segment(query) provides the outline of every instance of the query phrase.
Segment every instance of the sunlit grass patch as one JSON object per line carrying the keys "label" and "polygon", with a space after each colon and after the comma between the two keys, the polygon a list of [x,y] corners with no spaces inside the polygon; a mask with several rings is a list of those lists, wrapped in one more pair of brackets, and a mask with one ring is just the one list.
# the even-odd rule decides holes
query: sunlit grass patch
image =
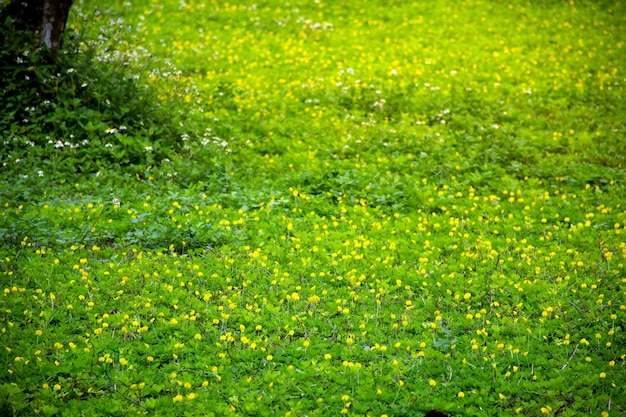
{"label": "sunlit grass patch", "polygon": [[[129,165],[103,163],[98,171],[83,175],[44,169],[46,159],[11,160],[2,168],[0,197],[1,349],[0,411],[16,415],[132,414],[195,415],[317,415],[402,416],[438,409],[457,415],[613,415],[624,409],[626,212],[624,188],[623,93],[623,5],[464,2],[438,3],[369,2],[288,4],[274,1],[250,4],[160,2],[147,4],[118,2],[97,21],[123,16],[139,45],[155,57],[155,66],[138,75],[144,87],[166,102],[183,132],[179,149],[165,156],[144,149],[145,161]],[[56,155],[71,166],[65,147]]]}
{"label": "sunlit grass patch", "polygon": [[[571,408],[576,400],[593,407],[594,390],[603,389],[609,399],[619,397],[623,336],[618,324],[623,316],[623,260],[626,248],[620,236],[623,225],[612,225],[612,206],[598,206],[588,213],[574,211],[563,219],[559,213],[566,200],[585,201],[595,193],[591,187],[575,196],[564,193],[503,193],[502,197],[450,191],[446,186],[432,195],[433,204],[449,204],[439,210],[394,214],[361,204],[338,204],[336,214],[321,215],[306,208],[313,201],[298,193],[283,209],[264,204],[249,212],[223,212],[217,227],[225,232],[241,229],[246,245],[187,250],[181,241],[157,251],[80,244],[66,250],[34,248],[26,237],[16,258],[7,257],[3,263],[8,284],[4,290],[6,319],[7,361],[10,378],[27,377],[33,384],[71,390],[73,398],[98,398],[120,389],[119,405],[136,404],[138,412],[179,403],[191,411],[213,400],[216,411],[239,413],[251,406],[272,410],[315,410],[322,414],[340,412],[348,402],[334,392],[347,392],[352,412],[399,412],[417,397],[437,408],[458,401],[459,407],[511,407],[532,410],[548,405]],[[187,213],[189,221],[220,215],[220,209],[200,206],[192,210],[174,201],[168,221],[177,224],[175,213]],[[569,395],[552,384],[564,379],[577,390]],[[37,398],[47,402],[55,391],[42,388]],[[545,392],[541,398],[526,398],[525,389]],[[449,392],[464,392],[454,399]]]}

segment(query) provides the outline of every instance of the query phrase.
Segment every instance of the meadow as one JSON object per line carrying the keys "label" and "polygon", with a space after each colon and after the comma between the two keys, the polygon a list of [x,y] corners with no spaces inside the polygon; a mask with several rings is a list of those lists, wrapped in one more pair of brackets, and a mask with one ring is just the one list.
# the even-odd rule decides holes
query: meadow
{"label": "meadow", "polygon": [[387,0],[339,1],[112,1],[76,0],[66,33],[66,51],[56,66],[31,63],[34,52],[19,52],[16,68],[2,64],[4,98],[0,113],[3,148],[0,158],[0,415],[19,416],[418,416],[433,408],[459,416],[618,416],[626,414],[626,99],[624,92],[626,5],[623,1],[411,1]]}

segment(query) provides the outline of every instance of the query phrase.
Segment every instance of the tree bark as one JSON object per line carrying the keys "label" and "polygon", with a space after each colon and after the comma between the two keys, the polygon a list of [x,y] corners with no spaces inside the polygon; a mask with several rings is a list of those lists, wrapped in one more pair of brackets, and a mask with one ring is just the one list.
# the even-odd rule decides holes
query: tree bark
{"label": "tree bark", "polygon": [[57,60],[63,34],[73,0],[43,0],[43,8],[41,28],[41,42],[47,47],[50,52],[52,59]]}
{"label": "tree bark", "polygon": [[12,0],[4,9],[0,10],[0,18],[5,19],[9,17],[15,20],[18,26],[38,36],[40,43],[48,49],[51,58],[56,61],[61,46],[63,33],[65,28],[73,0]]}

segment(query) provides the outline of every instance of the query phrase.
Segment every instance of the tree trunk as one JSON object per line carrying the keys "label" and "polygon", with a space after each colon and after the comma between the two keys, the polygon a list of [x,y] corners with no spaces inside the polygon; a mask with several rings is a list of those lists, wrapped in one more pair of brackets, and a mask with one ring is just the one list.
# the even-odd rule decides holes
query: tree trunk
{"label": "tree trunk", "polygon": [[44,0],[41,27],[41,42],[47,47],[50,52],[52,59],[57,60],[59,50],[61,46],[62,37],[72,4],[74,0]]}
{"label": "tree trunk", "polygon": [[51,58],[56,61],[58,57],[59,50],[61,46],[62,37],[72,4],[74,0],[12,0],[4,9],[0,10],[0,18],[5,19],[9,17],[15,20],[19,27],[32,33],[38,36],[41,44],[49,50]]}

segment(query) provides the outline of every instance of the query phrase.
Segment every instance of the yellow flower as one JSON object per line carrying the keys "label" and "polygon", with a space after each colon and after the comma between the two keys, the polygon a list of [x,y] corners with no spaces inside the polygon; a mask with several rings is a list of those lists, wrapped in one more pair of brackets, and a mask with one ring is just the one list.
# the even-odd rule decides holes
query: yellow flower
{"label": "yellow flower", "polygon": [[461,391],[456,395],[460,398],[464,398],[465,395],[463,391]]}
{"label": "yellow flower", "polygon": [[435,387],[437,384],[437,382],[435,380],[431,379],[429,380],[429,384],[431,387]]}
{"label": "yellow flower", "polygon": [[173,398],[173,402],[181,402],[183,400],[183,396],[179,394],[177,395]]}

